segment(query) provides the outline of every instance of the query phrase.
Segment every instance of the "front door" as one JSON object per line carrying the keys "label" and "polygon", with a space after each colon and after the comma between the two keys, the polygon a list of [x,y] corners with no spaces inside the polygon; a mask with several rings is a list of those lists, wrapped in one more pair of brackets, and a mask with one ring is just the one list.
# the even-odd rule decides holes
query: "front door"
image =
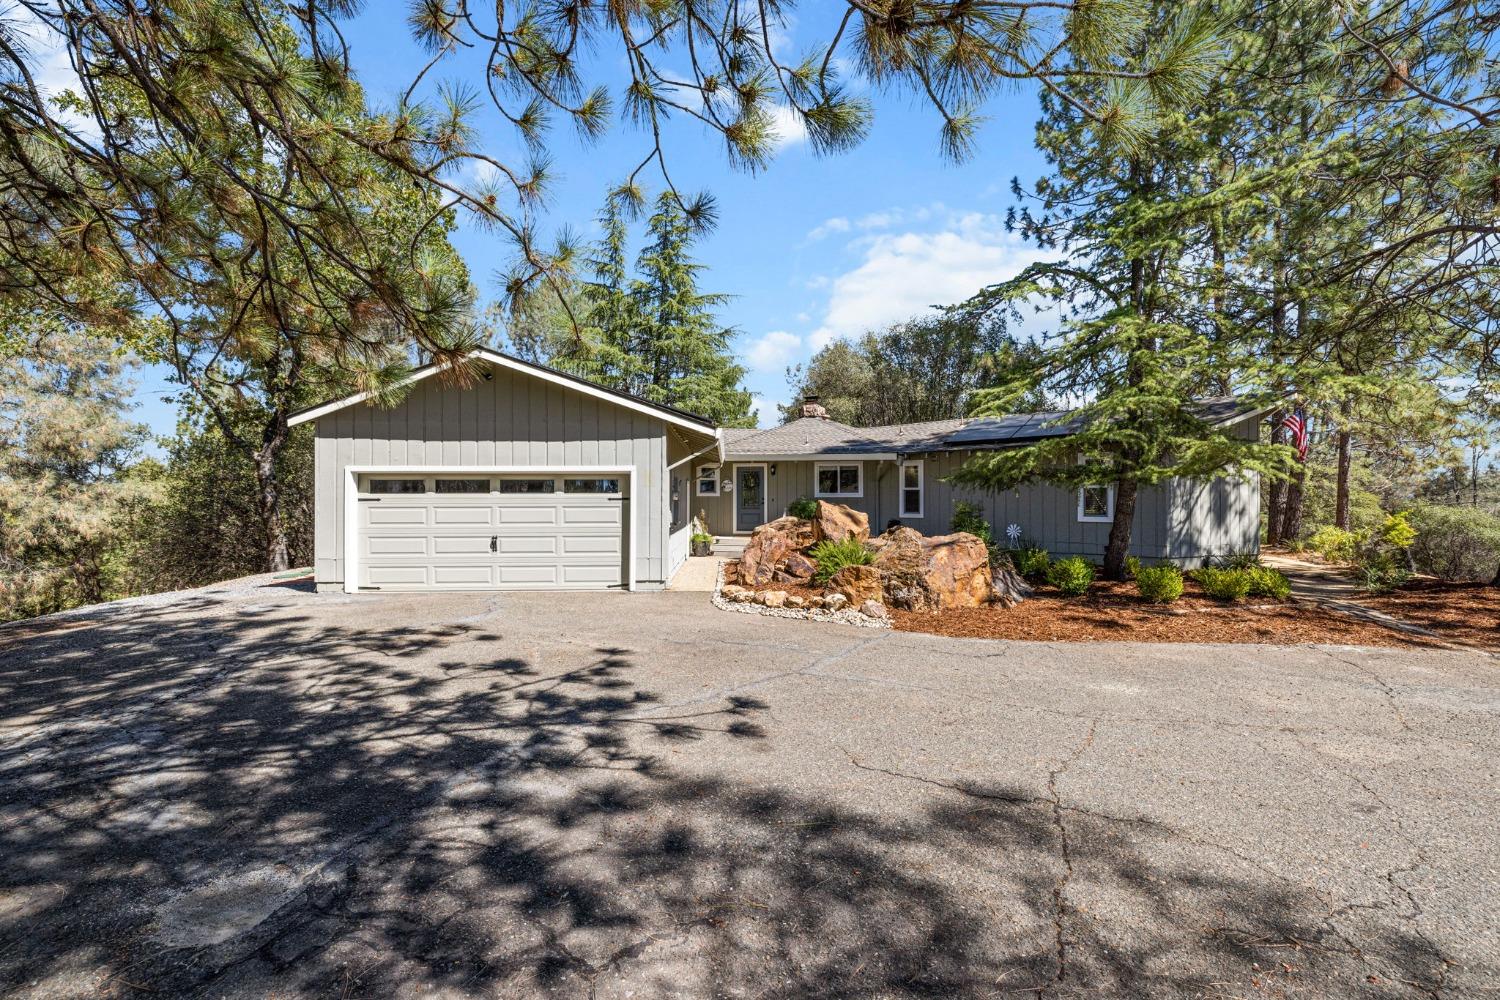
{"label": "front door", "polygon": [[737,472],[736,532],[748,532],[765,522],[765,469],[760,466],[739,466]]}

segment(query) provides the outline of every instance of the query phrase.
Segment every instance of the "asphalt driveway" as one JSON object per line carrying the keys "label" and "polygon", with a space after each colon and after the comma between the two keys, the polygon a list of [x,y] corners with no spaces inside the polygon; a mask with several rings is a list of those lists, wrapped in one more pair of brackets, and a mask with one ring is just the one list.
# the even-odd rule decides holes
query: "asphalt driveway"
{"label": "asphalt driveway", "polygon": [[559,997],[1479,997],[1500,985],[1500,660],[1479,654],[1312,648],[987,643],[716,613],[700,594],[347,597],[258,582],[143,604],[45,630],[0,631],[0,996]]}

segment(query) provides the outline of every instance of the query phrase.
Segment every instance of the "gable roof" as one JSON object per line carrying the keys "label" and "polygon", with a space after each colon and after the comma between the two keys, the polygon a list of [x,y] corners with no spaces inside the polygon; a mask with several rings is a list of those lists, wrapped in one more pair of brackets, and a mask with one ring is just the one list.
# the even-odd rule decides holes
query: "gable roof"
{"label": "gable roof", "polygon": [[[657,417],[667,422],[699,432],[717,436],[718,429],[712,420],[674,407],[649,401],[625,392],[598,385],[579,376],[527,361],[490,348],[478,348],[468,355],[468,359],[479,359],[499,367],[519,371],[588,395]],[[289,415],[288,426],[295,426],[368,400],[371,393],[357,393],[308,407]],[[442,371],[446,366],[434,363],[418,368],[402,381],[401,385],[409,385]]]}
{"label": "gable roof", "polygon": [[[964,418],[858,428],[824,418],[804,417],[765,431],[724,431],[725,452],[729,458],[822,455],[833,457],[893,458],[897,455],[999,447],[1076,433],[1083,418],[1074,411],[1047,411],[998,417]],[[1273,407],[1256,406],[1234,397],[1217,397],[1197,401],[1192,405],[1202,419],[1216,427],[1266,413]]]}

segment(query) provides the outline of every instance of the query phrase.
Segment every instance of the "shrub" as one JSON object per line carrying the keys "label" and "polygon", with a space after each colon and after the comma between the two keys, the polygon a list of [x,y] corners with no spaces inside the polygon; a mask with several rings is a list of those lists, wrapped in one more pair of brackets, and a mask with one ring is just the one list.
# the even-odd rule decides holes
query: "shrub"
{"label": "shrub", "polygon": [[1046,570],[1046,580],[1066,596],[1079,596],[1087,591],[1095,576],[1095,568],[1091,563],[1079,556],[1072,556],[1053,563]]}
{"label": "shrub", "polygon": [[1406,549],[1411,547],[1417,536],[1417,532],[1410,522],[1408,512],[1399,512],[1387,516],[1376,535],[1379,543],[1398,549]]}
{"label": "shrub", "polygon": [[1329,525],[1325,525],[1318,528],[1308,540],[1309,547],[1330,562],[1348,563],[1354,559],[1359,540],[1359,536],[1352,532]]}
{"label": "shrub", "polygon": [[858,539],[850,537],[840,540],[826,539],[809,549],[809,556],[818,564],[813,578],[819,585],[824,584],[841,569],[847,566],[872,564],[875,555]]}
{"label": "shrub", "polygon": [[1277,600],[1286,600],[1290,597],[1291,589],[1289,581],[1281,572],[1269,567],[1254,566],[1244,570],[1250,577],[1249,595],[1267,597]]}
{"label": "shrub", "polygon": [[1183,591],[1183,580],[1181,572],[1175,565],[1165,564],[1140,568],[1136,574],[1136,586],[1142,597],[1153,603],[1170,603],[1178,599]]}
{"label": "shrub", "polygon": [[1142,569],[1142,564],[1140,558],[1136,556],[1127,556],[1125,563],[1125,572],[1128,579],[1137,579]]}
{"label": "shrub", "polygon": [[1260,559],[1258,554],[1252,553],[1237,553],[1225,557],[1222,561],[1223,567],[1234,569],[1253,569],[1260,566]]}
{"label": "shrub", "polygon": [[1391,550],[1374,550],[1362,557],[1356,567],[1362,584],[1366,590],[1372,593],[1384,593],[1405,584],[1412,576],[1409,569],[1399,561]]}
{"label": "shrub", "polygon": [[1046,574],[1050,563],[1050,555],[1045,549],[1035,545],[1028,545],[1008,551],[1017,572],[1026,577],[1031,577]]}
{"label": "shrub", "polygon": [[1229,569],[1213,567],[1204,567],[1193,572],[1192,576],[1207,596],[1218,600],[1231,601],[1240,600],[1249,594],[1252,584],[1250,572],[1242,569]]}
{"label": "shrub", "polygon": [[714,540],[714,536],[701,532],[694,532],[690,539],[693,544],[711,544]]}
{"label": "shrub", "polygon": [[788,505],[787,511],[791,516],[806,520],[811,520],[816,518],[818,514],[818,501],[803,496]]}
{"label": "shrub", "polygon": [[1493,578],[1500,563],[1500,518],[1473,507],[1444,507],[1423,505],[1413,510],[1410,517],[1417,534],[1410,551],[1418,569],[1446,580],[1473,580],[1487,582]]}
{"label": "shrub", "polygon": [[988,521],[982,516],[980,506],[959,500],[955,505],[950,527],[953,532],[967,532],[978,537],[988,545],[992,542],[992,530]]}

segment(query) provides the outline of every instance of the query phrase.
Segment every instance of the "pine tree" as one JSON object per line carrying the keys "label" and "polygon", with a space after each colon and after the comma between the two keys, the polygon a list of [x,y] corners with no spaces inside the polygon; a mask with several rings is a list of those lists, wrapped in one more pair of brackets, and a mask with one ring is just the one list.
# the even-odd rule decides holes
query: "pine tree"
{"label": "pine tree", "polygon": [[[599,218],[602,234],[587,262],[590,274],[576,297],[582,305],[575,338],[554,337],[545,362],[651,401],[678,407],[727,426],[753,425],[751,394],[741,386],[745,370],[734,361],[731,344],[735,331],[718,324],[714,310],[728,301],[726,294],[699,292],[697,280],[704,267],[691,257],[694,240],[711,226],[712,214],[689,215],[670,191],[659,196],[646,226],[646,243],[629,266],[630,221],[639,203],[634,191],[616,191],[607,200]],[[518,301],[522,315],[537,308],[536,295]]]}
{"label": "pine tree", "polygon": [[129,419],[131,386],[127,374],[129,366],[99,334],[59,317],[32,314],[7,316],[13,349],[0,356],[0,617],[7,619],[43,614],[114,597],[118,568],[112,560],[128,508],[147,499],[147,490],[124,474],[145,436],[145,428]]}

